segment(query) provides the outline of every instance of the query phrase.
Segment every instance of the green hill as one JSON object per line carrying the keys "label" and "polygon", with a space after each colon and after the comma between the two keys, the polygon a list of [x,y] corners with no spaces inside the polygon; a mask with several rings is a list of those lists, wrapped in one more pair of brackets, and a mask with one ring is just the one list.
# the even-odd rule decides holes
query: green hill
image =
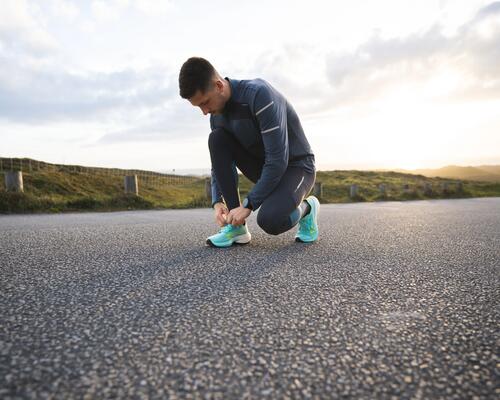
{"label": "green hill", "polygon": [[[148,171],[85,167],[74,165],[57,165],[29,159],[12,159],[0,158],[0,213],[36,212],[91,211],[209,207],[210,202],[206,195],[205,177],[179,176]],[[455,181],[444,178],[429,178],[425,176],[391,171],[317,171],[317,181],[322,183],[322,191],[321,202],[326,203],[337,203],[367,201],[398,200],[500,196],[500,183],[463,180],[461,188]],[[12,170],[23,170],[24,193],[7,192],[4,185],[4,171]],[[138,175],[139,189],[139,196],[124,195],[124,175]],[[242,197],[248,193],[253,184],[244,177],[240,175],[240,193]],[[350,188],[354,183],[359,187],[357,195],[350,198]],[[379,188],[381,184],[385,185],[385,194],[381,193]],[[445,190],[442,184],[448,184]]]}
{"label": "green hill", "polygon": [[405,170],[398,169],[397,172],[416,174],[423,175],[429,177],[438,177],[454,179],[464,179],[489,182],[500,182],[500,165],[468,166],[466,167],[450,165],[452,166],[447,166],[437,169],[427,169]]}
{"label": "green hill", "polygon": [[[86,210],[117,210],[167,208],[187,208],[205,206],[210,206],[204,195],[205,180],[198,177],[173,175],[141,170],[131,170],[87,167],[75,165],[66,165],[52,164],[30,159],[15,159],[11,166],[11,159],[0,158],[0,172],[2,180],[0,187],[0,212],[52,212]],[[4,171],[11,170],[23,170],[24,193],[16,193],[6,192],[3,175]],[[124,179],[125,175],[138,175],[140,196],[124,195]]]}

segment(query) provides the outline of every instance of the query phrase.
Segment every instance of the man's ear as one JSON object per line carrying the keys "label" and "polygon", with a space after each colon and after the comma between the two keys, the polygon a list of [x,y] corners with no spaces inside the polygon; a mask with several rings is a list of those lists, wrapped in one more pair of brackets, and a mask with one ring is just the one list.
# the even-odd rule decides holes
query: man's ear
{"label": "man's ear", "polygon": [[224,85],[221,79],[217,78],[219,79],[216,79],[215,84],[216,87],[218,92],[221,93],[222,93],[223,89],[224,89]]}

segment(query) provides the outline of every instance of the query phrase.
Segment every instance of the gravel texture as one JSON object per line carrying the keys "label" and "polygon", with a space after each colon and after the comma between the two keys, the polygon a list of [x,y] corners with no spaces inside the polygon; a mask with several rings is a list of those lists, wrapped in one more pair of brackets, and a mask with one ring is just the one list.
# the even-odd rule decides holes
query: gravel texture
{"label": "gravel texture", "polygon": [[279,236],[266,235],[257,225],[253,214],[248,222],[253,238],[251,244],[224,249],[206,247],[205,238],[216,231],[210,209],[17,216],[0,216],[0,399],[24,398],[85,399],[129,398],[210,399],[300,399],[346,398],[365,399],[483,399],[500,397],[500,198],[323,205],[320,218],[320,240],[313,244],[295,243],[295,229]]}

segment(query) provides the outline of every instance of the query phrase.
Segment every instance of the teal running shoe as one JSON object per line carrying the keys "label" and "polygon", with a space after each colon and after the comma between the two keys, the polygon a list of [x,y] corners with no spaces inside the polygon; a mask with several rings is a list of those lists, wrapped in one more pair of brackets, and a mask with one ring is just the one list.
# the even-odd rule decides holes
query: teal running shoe
{"label": "teal running shoe", "polygon": [[299,229],[295,237],[295,242],[301,242],[308,243],[313,242],[317,240],[319,235],[318,224],[317,222],[319,213],[320,205],[319,200],[314,196],[310,196],[305,199],[309,204],[311,208],[310,212],[299,221]]}
{"label": "teal running shoe", "polygon": [[251,235],[248,229],[246,224],[237,226],[235,226],[228,224],[220,229],[219,233],[213,235],[207,238],[206,243],[213,247],[230,247],[233,243],[240,244],[245,244],[249,243],[251,239]]}

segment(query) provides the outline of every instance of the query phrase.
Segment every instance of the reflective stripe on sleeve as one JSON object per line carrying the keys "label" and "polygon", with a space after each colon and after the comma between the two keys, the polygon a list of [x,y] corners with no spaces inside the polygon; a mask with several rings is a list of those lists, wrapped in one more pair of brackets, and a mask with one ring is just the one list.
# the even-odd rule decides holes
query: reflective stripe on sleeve
{"label": "reflective stripe on sleeve", "polygon": [[260,132],[263,133],[267,133],[277,129],[279,129],[279,125],[277,126]]}
{"label": "reflective stripe on sleeve", "polygon": [[258,115],[273,104],[274,104],[274,101],[270,101],[272,102],[262,108],[258,111],[257,111],[255,115],[257,116]]}

